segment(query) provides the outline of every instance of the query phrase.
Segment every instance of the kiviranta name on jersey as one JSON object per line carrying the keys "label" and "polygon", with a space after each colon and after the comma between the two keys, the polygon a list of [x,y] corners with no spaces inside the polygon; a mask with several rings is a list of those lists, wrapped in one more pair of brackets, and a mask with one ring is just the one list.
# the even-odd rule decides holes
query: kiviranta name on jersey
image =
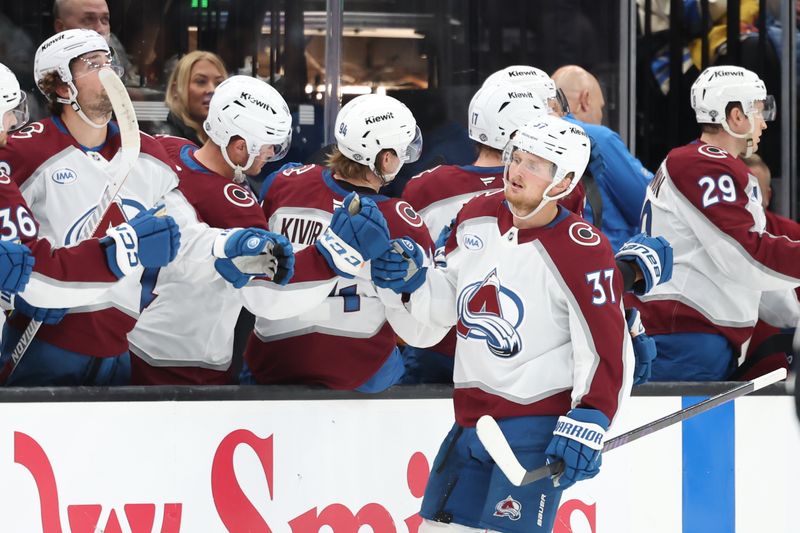
{"label": "kiviranta name on jersey", "polygon": [[276,228],[294,244],[299,245],[310,245],[314,244],[321,233],[329,224],[329,220],[322,220],[318,217],[310,217],[278,216],[278,224],[271,224],[271,227]]}

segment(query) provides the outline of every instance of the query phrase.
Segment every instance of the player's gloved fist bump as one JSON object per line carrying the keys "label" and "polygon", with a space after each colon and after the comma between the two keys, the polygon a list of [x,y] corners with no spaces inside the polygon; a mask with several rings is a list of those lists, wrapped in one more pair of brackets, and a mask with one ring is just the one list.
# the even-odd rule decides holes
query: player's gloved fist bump
{"label": "player's gloved fist bump", "polygon": [[30,250],[27,246],[9,241],[0,240],[0,290],[7,292],[14,293],[23,291],[29,280],[35,261]]}
{"label": "player's gloved fist bump", "polygon": [[605,434],[609,424],[608,418],[599,410],[588,408],[575,408],[559,418],[553,433],[553,437],[545,451],[548,463],[563,460],[564,464],[564,471],[553,478],[554,486],[565,489],[582,480],[594,477],[599,471],[602,461],[601,453]]}
{"label": "player's gloved fist bump", "polygon": [[665,283],[671,279],[673,263],[673,251],[669,242],[663,237],[651,237],[643,233],[635,235],[622,246],[615,256],[619,260],[633,263],[642,273],[643,279],[634,284],[633,292],[638,295],[647,294],[652,288],[661,283]]}
{"label": "player's gloved fist bump", "polygon": [[243,256],[256,256],[263,253],[271,253],[271,251],[266,249],[273,244],[272,233],[260,228],[249,227],[251,228],[230,228],[223,231],[214,241],[212,253],[215,257],[222,258],[233,258]]}
{"label": "player's gloved fist bump", "polygon": [[343,200],[343,207],[335,210],[329,226],[318,239],[315,244],[320,254],[324,256],[331,269],[339,275],[346,278],[352,278],[359,274],[366,262],[377,257],[390,248],[388,227],[385,219],[376,204],[369,198],[360,199],[360,211],[352,204],[356,199],[356,193],[351,193]]}
{"label": "player's gloved fist bump", "polygon": [[373,282],[378,287],[390,289],[399,294],[406,293],[412,293],[424,283],[427,269],[424,265],[424,253],[418,244],[409,237],[405,237],[401,239],[395,239],[391,241],[392,247],[379,257],[371,261],[371,274]]}
{"label": "player's gloved fist bump", "polygon": [[44,324],[51,325],[59,323],[69,309],[59,309],[41,308],[33,306],[21,297],[23,296],[17,295],[14,301],[14,311],[20,313]]}
{"label": "player's gloved fist bump", "polygon": [[294,275],[295,258],[292,245],[288,238],[280,234],[274,234],[275,238],[275,242],[272,252],[277,261],[277,270],[272,278],[273,282],[277,283],[281,285],[286,285]]}
{"label": "player's gloved fist bump", "polygon": [[631,336],[635,358],[634,377],[634,385],[645,384],[650,379],[653,362],[657,355],[657,350],[655,340],[647,334],[641,320],[639,311],[635,308],[626,309],[626,321]]}

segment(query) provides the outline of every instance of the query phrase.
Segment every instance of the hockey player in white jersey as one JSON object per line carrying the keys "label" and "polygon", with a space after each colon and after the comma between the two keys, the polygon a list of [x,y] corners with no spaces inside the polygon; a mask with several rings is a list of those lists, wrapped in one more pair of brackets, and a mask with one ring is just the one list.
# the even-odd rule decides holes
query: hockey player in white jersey
{"label": "hockey player in white jersey", "polygon": [[[406,249],[404,255],[391,251],[372,262],[373,282],[402,293],[408,309],[417,319],[442,328],[457,327],[454,403],[456,422],[435,459],[420,513],[425,520],[420,532],[473,531],[465,527],[506,532],[551,531],[562,491],[576,482],[597,475],[601,463],[600,445],[580,434],[603,435],[631,387],[633,355],[622,307],[622,284],[608,240],[587,223],[553,201],[570,192],[583,173],[589,157],[589,139],[581,129],[555,117],[546,116],[521,128],[505,149],[505,190],[478,196],[463,207],[445,249],[447,263],[445,268],[426,268],[419,247],[408,239],[396,241]],[[560,477],[521,487],[512,486],[477,439],[474,426],[481,415],[490,415],[497,419],[516,455],[529,470],[544,464],[546,460],[564,459],[567,467]],[[568,424],[583,431],[562,431]]]}
{"label": "hockey player in white jersey", "polygon": [[[34,77],[40,90],[48,99],[52,117],[31,124],[14,134],[0,154],[10,177],[19,187],[39,226],[39,235],[57,246],[73,246],[78,240],[82,226],[90,220],[105,186],[121,165],[120,136],[116,122],[110,121],[112,108],[99,78],[99,71],[113,67],[107,42],[92,30],[69,30],[55,35],[40,45],[34,61]],[[95,304],[72,309],[60,324],[43,325],[8,384],[41,385],[117,384],[127,382],[130,369],[126,334],[132,328],[143,297],[138,275],[127,275]],[[267,238],[261,229],[256,242],[249,238],[253,234],[243,230],[224,233],[199,222],[193,209],[177,189],[178,180],[164,151],[153,138],[141,133],[141,152],[117,196],[98,226],[103,233],[110,226],[115,226],[157,205],[163,205],[180,227],[181,238],[180,255],[182,261],[201,263],[213,261],[212,250],[218,257],[258,254]],[[2,354],[6,358],[27,323],[24,318],[10,319]]]}
{"label": "hockey player in white jersey", "polygon": [[[252,193],[243,186],[244,176],[258,174],[265,162],[281,159],[288,149],[291,139],[291,117],[287,104],[276,90],[263,81],[245,76],[232,76],[218,86],[212,98],[204,128],[210,138],[200,148],[184,138],[168,136],[156,137],[179,168],[180,190],[194,207],[203,221],[215,227],[255,227],[268,229],[264,214]],[[133,331],[128,335],[132,356],[132,384],[228,384],[233,381],[230,372],[232,358],[234,328],[243,303],[240,291],[231,284],[243,285],[249,280],[231,264],[220,261],[217,266],[229,281],[214,277],[204,284],[198,284],[180,268],[168,268],[150,276],[154,283],[153,298],[143,310]],[[272,233],[274,254],[291,258],[292,244],[283,236]],[[297,289],[298,305],[282,305],[274,311],[293,314],[301,312],[300,304],[316,305],[311,297],[303,297]],[[284,286],[292,276],[293,263],[284,261],[274,279]],[[214,264],[199,266],[214,274]],[[274,302],[275,297],[267,293],[263,299]],[[300,267],[304,269],[305,257],[298,257]],[[312,247],[307,253],[318,253]]]}
{"label": "hockey player in white jersey", "polygon": [[669,153],[650,184],[642,214],[642,228],[650,234],[665,236],[674,246],[674,274],[670,282],[639,298],[642,321],[657,343],[658,355],[653,368],[653,380],[724,380],[735,369],[739,355],[745,350],[759,315],[759,303],[765,291],[785,291],[800,285],[800,242],[765,231],[766,220],[757,179],[742,160],[757,150],[761,134],[775,114],[774,100],[768,94],[764,83],[756,74],[741,67],[722,66],[705,69],[691,87],[691,103],[702,130],[700,138]]}

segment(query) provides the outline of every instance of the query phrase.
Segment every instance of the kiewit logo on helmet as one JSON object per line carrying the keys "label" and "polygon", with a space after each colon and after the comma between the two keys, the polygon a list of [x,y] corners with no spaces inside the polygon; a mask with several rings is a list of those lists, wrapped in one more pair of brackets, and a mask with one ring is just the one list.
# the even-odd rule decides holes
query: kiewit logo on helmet
{"label": "kiewit logo on helmet", "polygon": [[242,92],[239,98],[249,101],[257,106],[269,111],[272,111],[272,108],[266,103],[254,98],[251,94],[246,92]]}
{"label": "kiewit logo on helmet", "polygon": [[386,120],[393,119],[394,117],[393,112],[389,112],[382,115],[377,115],[365,118],[365,124],[372,124],[380,122]]}
{"label": "kiewit logo on helmet", "polygon": [[507,74],[509,77],[528,76],[535,75],[536,73],[532,71],[508,71]]}
{"label": "kiewit logo on helmet", "polygon": [[712,72],[711,80],[719,77],[727,77],[731,76],[744,77],[745,73],[743,71],[735,70],[718,70]]}
{"label": "kiewit logo on helmet", "polygon": [[41,50],[45,50],[57,42],[64,39],[65,37],[66,36],[62,33],[55,36],[49,41],[43,44],[41,48]]}
{"label": "kiewit logo on helmet", "polygon": [[533,94],[529,91],[530,92],[511,92],[507,93],[509,98],[513,99],[516,98],[532,98]]}

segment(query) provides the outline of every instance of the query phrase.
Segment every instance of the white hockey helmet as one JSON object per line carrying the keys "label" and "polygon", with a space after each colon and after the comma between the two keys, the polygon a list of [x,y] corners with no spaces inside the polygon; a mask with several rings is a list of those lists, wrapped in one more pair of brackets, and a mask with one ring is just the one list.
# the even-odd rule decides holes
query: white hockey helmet
{"label": "white hockey helmet", "polygon": [[[418,160],[422,150],[422,138],[420,130],[412,113],[402,102],[390,96],[374,94],[367,94],[356,97],[341,108],[337,116],[335,124],[335,137],[339,151],[347,158],[368,167],[386,184],[395,177],[404,163],[414,162]],[[401,163],[394,172],[381,174],[375,167],[376,158],[380,151],[386,149],[393,149]]]}
{"label": "white hockey helmet", "polygon": [[515,131],[528,122],[546,114],[548,110],[542,99],[532,91],[509,83],[503,83],[495,85],[485,85],[476,92],[469,105],[469,137],[473,140],[502,151]]}
{"label": "white hockey helmet", "polygon": [[[12,132],[24,126],[27,122],[29,118],[26,95],[20,88],[19,82],[16,77],[10,69],[4,65],[0,63],[0,133],[7,132]],[[9,113],[11,115],[10,126],[6,127],[6,118]]]}
{"label": "white hockey helmet", "polygon": [[560,116],[569,113],[569,107],[567,99],[563,92],[556,85],[546,72],[535,67],[523,65],[515,65],[507,67],[492,74],[484,81],[483,86],[509,83],[535,92],[548,106],[551,112]]}
{"label": "white hockey helmet", "polygon": [[[44,41],[37,50],[34,61],[34,78],[37,86],[44,96],[63,104],[70,105],[86,123],[97,128],[102,128],[106,124],[97,124],[86,117],[77,101],[78,91],[74,83],[74,78],[70,67],[73,60],[87,53],[100,51],[106,54],[108,60],[102,63],[91,62],[82,58],[92,69],[111,68],[118,76],[122,76],[123,71],[119,64],[113,61],[113,54],[106,41],[102,36],[93,30],[85,29],[69,29],[56,34]],[[68,86],[69,98],[63,98],[53,94],[46,94],[41,85],[42,79],[51,72],[57,72],[61,80]]]}
{"label": "white hockey helmet", "polygon": [[[244,180],[244,171],[250,167],[257,156],[266,148],[266,161],[273,161],[283,158],[289,149],[292,135],[292,118],[286,101],[274,88],[265,82],[249,76],[237,75],[224,80],[216,89],[210,102],[208,115],[202,126],[212,141],[220,147],[224,160],[235,170],[235,180],[240,182]],[[227,151],[228,144],[233,136],[238,136],[245,140],[249,157],[246,165],[240,166],[230,161]]]}
{"label": "white hockey helmet", "polygon": [[[554,164],[553,179],[543,193],[543,199],[535,210],[528,214],[522,215],[512,212],[518,218],[525,219],[534,216],[548,202],[562,198],[571,193],[583,175],[590,159],[591,143],[583,128],[565,120],[551,115],[545,115],[522,126],[508,143],[503,153],[503,161],[505,165],[504,180],[507,185],[509,167],[515,151],[520,150],[540,157]],[[549,192],[572,173],[570,185],[560,193],[550,196]]]}
{"label": "white hockey helmet", "polygon": [[[732,136],[749,140],[747,156],[752,155],[752,135],[755,129],[756,114],[760,114],[765,121],[772,121],[777,113],[774,97],[767,94],[764,82],[753,72],[738,66],[713,66],[705,69],[691,86],[691,104],[699,124],[718,124]],[[738,101],[750,122],[750,131],[742,135],[731,131],[727,122],[726,108],[730,104]]]}

